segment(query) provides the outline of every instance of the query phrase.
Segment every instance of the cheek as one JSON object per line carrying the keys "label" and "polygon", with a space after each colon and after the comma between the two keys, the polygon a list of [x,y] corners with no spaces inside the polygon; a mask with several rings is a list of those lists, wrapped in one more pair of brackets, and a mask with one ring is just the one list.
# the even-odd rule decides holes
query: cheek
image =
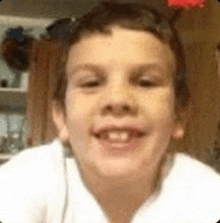
{"label": "cheek", "polygon": [[80,136],[79,135],[83,136],[84,134],[86,137],[86,134],[88,130],[88,116],[85,111],[85,109],[83,109],[77,108],[77,104],[75,104],[75,106],[68,105],[67,108],[67,116],[66,123],[67,121],[67,126],[71,135],[71,136],[76,135]]}
{"label": "cheek", "polygon": [[165,93],[158,94],[151,98],[149,99],[148,97],[148,106],[145,108],[147,109],[146,114],[147,115],[146,120],[149,120],[148,124],[149,130],[149,142],[152,144],[152,148],[156,149],[151,151],[155,154],[162,153],[167,149],[169,143],[172,136],[174,125],[174,98],[172,94],[168,91],[165,95]]}
{"label": "cheek", "polygon": [[89,117],[88,106],[85,106],[85,104],[83,100],[72,93],[71,95],[70,92],[67,92],[66,101],[66,123],[68,131],[70,141],[73,149],[76,154],[78,150],[79,151],[83,151],[83,148],[85,148],[88,141],[89,133]]}
{"label": "cheek", "polygon": [[88,126],[86,125],[86,121],[81,114],[80,116],[73,110],[71,110],[71,114],[70,116],[70,112],[66,119],[67,123],[67,129],[71,146],[74,153],[75,154],[79,157],[81,153],[82,155],[86,147],[87,149],[88,139]]}
{"label": "cheek", "polygon": [[151,135],[152,142],[159,144],[158,148],[162,147],[163,148],[167,147],[168,144],[173,133],[173,130],[175,126],[174,97],[172,93],[171,92],[167,90],[168,91],[161,91],[160,94],[156,94],[152,97],[144,98],[148,101],[145,105],[145,113],[148,126],[149,130],[149,132]]}
{"label": "cheek", "polygon": [[149,111],[149,116],[151,116],[151,120],[156,124],[161,125],[168,125],[173,123],[175,115],[174,110],[175,112],[174,99],[174,94],[171,92],[173,91],[167,90],[166,89],[164,90],[158,91],[157,94],[155,94],[146,98],[145,99],[147,106],[147,114]]}

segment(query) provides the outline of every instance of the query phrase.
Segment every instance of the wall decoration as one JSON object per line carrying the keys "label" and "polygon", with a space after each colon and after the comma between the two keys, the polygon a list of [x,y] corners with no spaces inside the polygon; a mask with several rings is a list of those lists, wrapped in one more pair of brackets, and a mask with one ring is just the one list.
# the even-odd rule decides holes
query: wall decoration
{"label": "wall decoration", "polygon": [[31,36],[27,34],[25,34],[29,32],[20,26],[16,28],[10,28],[5,32],[2,43],[1,44],[1,53],[3,58],[9,67],[14,70],[19,71],[24,71],[28,70],[31,53],[33,43],[35,39]]}

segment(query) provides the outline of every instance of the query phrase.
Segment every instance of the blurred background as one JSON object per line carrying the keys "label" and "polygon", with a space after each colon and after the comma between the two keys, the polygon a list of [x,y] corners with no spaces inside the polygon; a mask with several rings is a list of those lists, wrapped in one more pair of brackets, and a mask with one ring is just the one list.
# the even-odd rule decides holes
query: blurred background
{"label": "blurred background", "polygon": [[[77,17],[82,15],[93,8],[101,0],[37,0],[4,0],[1,2],[0,13],[2,15],[11,15],[20,17],[39,18],[46,18],[57,19],[65,17]],[[167,2],[166,0],[136,0],[138,1],[132,0],[120,0],[117,2],[137,2],[146,3],[150,5],[155,6],[159,9],[165,11],[163,12],[168,13]]]}
{"label": "blurred background", "polygon": [[[56,21],[61,19],[68,18],[73,19],[87,12],[97,4],[100,0],[3,0],[0,4],[0,36],[1,46],[0,69],[0,164],[10,159],[13,155],[26,148],[49,142],[56,136],[56,131],[51,119],[51,93],[53,84],[55,80],[54,74],[57,66],[60,53],[60,44],[54,44],[48,36],[47,28]],[[213,166],[220,172],[220,127],[219,123],[220,115],[220,103],[218,67],[218,62],[215,55],[217,43],[220,37],[220,5],[217,0],[207,0],[205,8],[197,9],[184,10],[175,22],[175,26],[178,30],[185,47],[188,70],[188,77],[191,94],[192,104],[192,109],[184,140],[172,145],[174,150],[186,152],[196,157]],[[168,17],[172,17],[176,11],[168,8],[166,0],[154,0],[126,1],[120,0],[117,2],[140,2],[153,6]],[[23,53],[28,52],[29,58],[23,68],[17,54],[11,54],[12,51],[10,47],[14,44]],[[18,36],[22,33],[23,39],[14,41],[10,36]],[[21,44],[27,41],[31,47],[26,48]]]}

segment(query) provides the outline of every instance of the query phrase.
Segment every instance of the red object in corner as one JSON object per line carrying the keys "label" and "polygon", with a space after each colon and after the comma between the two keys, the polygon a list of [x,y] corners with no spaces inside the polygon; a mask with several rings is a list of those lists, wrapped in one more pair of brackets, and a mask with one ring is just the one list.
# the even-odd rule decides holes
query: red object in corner
{"label": "red object in corner", "polygon": [[182,8],[186,9],[195,8],[203,8],[205,5],[205,0],[168,0],[168,6],[174,8]]}

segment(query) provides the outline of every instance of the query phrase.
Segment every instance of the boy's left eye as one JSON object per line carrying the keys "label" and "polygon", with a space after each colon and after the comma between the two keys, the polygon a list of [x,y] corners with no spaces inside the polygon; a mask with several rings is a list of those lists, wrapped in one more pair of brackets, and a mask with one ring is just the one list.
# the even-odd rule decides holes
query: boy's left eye
{"label": "boy's left eye", "polygon": [[98,86],[99,82],[97,81],[89,81],[81,85],[81,87],[94,87]]}

